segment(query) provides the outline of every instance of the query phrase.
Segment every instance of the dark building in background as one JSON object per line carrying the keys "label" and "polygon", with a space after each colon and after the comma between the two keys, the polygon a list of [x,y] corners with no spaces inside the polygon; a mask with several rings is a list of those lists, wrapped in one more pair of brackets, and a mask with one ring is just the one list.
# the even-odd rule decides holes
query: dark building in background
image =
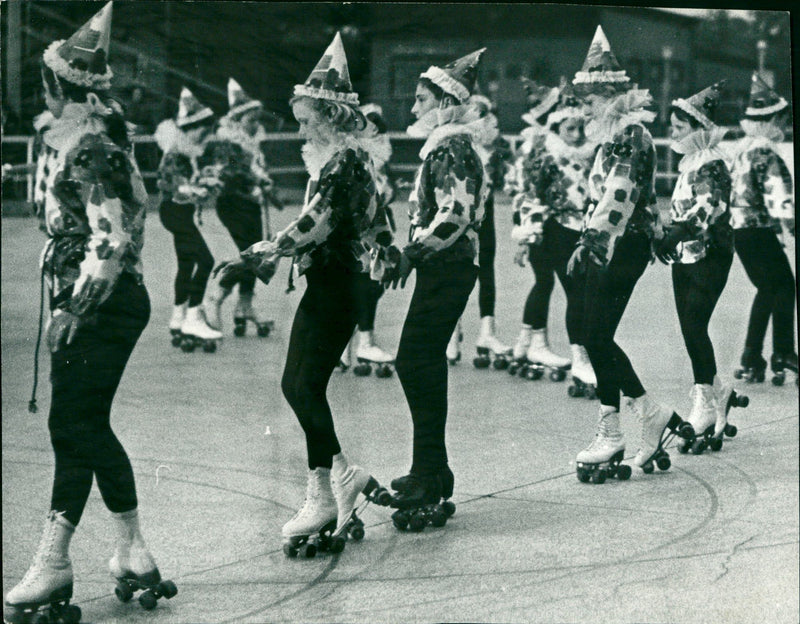
{"label": "dark building in background", "polygon": [[[303,81],[337,30],[341,31],[348,56],[352,80],[364,100],[382,104],[391,131],[404,129],[410,121],[410,110],[417,76],[431,64],[443,63],[479,47],[487,47],[479,78],[480,89],[498,103],[501,128],[508,133],[521,130],[526,97],[519,78],[523,76],[556,86],[561,76],[571,77],[581,65],[597,24],[602,25],[618,58],[633,80],[652,91],[662,115],[672,98],[687,95],[724,77],[729,80],[722,122],[734,123],[746,100],[750,75],[758,63],[755,47],[733,38],[724,45],[704,37],[703,20],[656,9],[567,5],[481,4],[380,4],[193,2],[116,1],[115,5],[111,62],[122,101],[126,101],[137,86],[146,94],[145,101],[136,101],[137,115],[159,119],[174,114],[181,85],[185,84],[220,114],[227,109],[224,86],[231,75],[267,106],[266,127],[276,130],[293,127],[288,102],[293,85]],[[67,36],[99,9],[99,3],[7,0],[14,10],[2,10],[4,113],[19,118],[22,131],[29,129],[32,117],[43,109],[38,64],[44,47],[54,39]],[[766,50],[766,67],[774,73],[776,90],[791,98],[790,49]]]}

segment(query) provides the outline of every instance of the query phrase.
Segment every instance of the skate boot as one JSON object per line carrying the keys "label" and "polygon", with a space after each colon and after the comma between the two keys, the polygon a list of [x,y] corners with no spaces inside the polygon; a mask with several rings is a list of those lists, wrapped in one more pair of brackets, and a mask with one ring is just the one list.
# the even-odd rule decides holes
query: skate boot
{"label": "skate boot", "polygon": [[766,363],[760,352],[756,352],[749,348],[745,348],[741,358],[741,367],[734,371],[734,378],[741,379],[749,383],[759,383],[764,382],[765,377]]}
{"label": "skate boot", "polygon": [[690,391],[690,397],[694,400],[689,417],[689,422],[694,430],[694,436],[678,446],[679,452],[685,453],[690,450],[695,454],[702,454],[705,449],[710,446],[710,442],[715,432],[720,407],[713,386],[706,384],[695,384]]}
{"label": "skate boot", "polygon": [[238,300],[234,310],[234,336],[241,337],[245,335],[247,321],[252,322],[256,327],[258,337],[267,337],[274,327],[274,321],[270,320],[263,320],[257,316],[252,304],[253,298],[253,292],[248,292],[244,293],[240,291],[238,296]]}
{"label": "skate boot", "polygon": [[[365,536],[364,523],[358,516],[367,506],[371,502],[387,507],[391,502],[391,494],[362,468],[355,465],[349,465],[342,452],[333,457],[333,466],[331,470],[331,486],[337,506],[337,525],[331,536],[330,551],[334,553],[340,553],[344,548],[348,536],[356,541],[360,541]],[[356,504],[359,494],[363,495],[364,499],[358,509]]]}
{"label": "skate boot", "polygon": [[[422,531],[426,526],[443,527],[446,523],[448,518],[455,510],[455,506],[449,501],[442,503],[445,493],[452,495],[452,473],[447,469],[451,480],[447,484],[447,477],[442,472],[429,474],[421,474],[411,473],[405,477],[394,480],[393,484],[400,487],[392,500],[391,506],[398,510],[392,514],[392,520],[395,527],[402,531],[407,529],[416,532]],[[446,485],[450,490],[445,490]]]}
{"label": "skate boot", "polygon": [[337,525],[337,504],[331,487],[330,469],[318,468],[309,471],[305,502],[293,518],[282,527],[283,551],[288,558],[294,558],[299,555],[306,558],[313,558],[318,551],[324,551],[330,549],[331,535]]}
{"label": "skate boot", "polygon": [[530,368],[537,368],[543,371],[549,371],[549,376],[552,381],[562,381],[566,378],[566,374],[571,366],[570,360],[554,353],[550,350],[547,337],[546,328],[532,331],[532,341],[526,355]]}
{"label": "skate boot", "polygon": [[213,329],[222,332],[222,325],[221,308],[222,304],[232,292],[232,288],[222,288],[216,280],[211,280],[208,284],[205,302],[203,307],[205,315],[206,323]]}
{"label": "skate boot", "polygon": [[493,316],[481,317],[481,328],[479,336],[476,342],[477,357],[472,361],[475,367],[481,369],[487,368],[491,365],[497,370],[504,370],[508,368],[510,359],[512,354],[512,348],[504,344],[498,340],[495,334],[495,321]]}
{"label": "skate boot", "polygon": [[719,377],[715,375],[714,380],[713,388],[717,404],[717,416],[713,435],[709,442],[709,446],[713,452],[721,450],[723,442],[723,436],[735,437],[738,431],[736,426],[728,423],[728,413],[732,407],[746,408],[749,404],[749,399],[747,396],[738,394],[731,386],[724,385]]}
{"label": "skate boot", "polygon": [[121,602],[126,603],[130,601],[136,591],[142,591],[138,598],[139,603],[144,610],[151,610],[156,607],[158,599],[162,597],[170,599],[177,594],[177,587],[172,580],[162,580],[160,573],[142,537],[137,508],[126,512],[111,514],[117,533],[117,543],[115,552],[109,562],[109,570],[117,582],[115,594]]}
{"label": "skate boot", "polygon": [[529,326],[523,325],[516,343],[513,348],[512,355],[512,360],[507,368],[510,375],[515,375],[519,372],[522,377],[522,370],[526,363],[526,355],[531,343],[533,329]]}
{"label": "skate boot", "polygon": [[572,382],[567,390],[569,397],[585,397],[591,400],[596,398],[596,392],[597,380],[586,350],[582,345],[571,344],[572,357],[571,374]]}
{"label": "skate boot", "polygon": [[368,376],[372,370],[372,365],[375,365],[375,375],[379,378],[387,378],[392,376],[393,372],[394,358],[375,344],[373,331],[358,331],[358,347],[356,351],[356,358],[358,363],[354,368],[354,374],[358,376]]}
{"label": "skate boot", "polygon": [[771,357],[771,368],[774,374],[771,381],[773,385],[780,386],[784,384],[787,370],[794,373],[796,383],[798,383],[798,357],[797,353],[774,353]]}
{"label": "skate boot", "polygon": [[351,352],[352,338],[347,344],[341,356],[337,365],[341,372],[346,372],[350,368],[351,364]]}
{"label": "skate boot", "polygon": [[[440,505],[445,514],[445,520],[454,515],[456,508],[455,504],[450,500],[453,494],[454,486],[454,476],[449,466],[446,466],[437,474],[441,482],[442,492],[442,499]],[[413,479],[411,473],[391,480],[390,487],[399,494],[404,494],[408,486],[409,481]]]}
{"label": "skate boot", "polygon": [[620,480],[626,480],[630,478],[632,472],[630,466],[621,463],[624,457],[625,446],[623,436],[620,428],[619,413],[615,407],[600,405],[596,435],[587,448],[578,453],[576,460],[576,471],[578,479],[583,483],[603,484],[607,477],[615,477]]}
{"label": "skate boot", "polygon": [[10,590],[5,599],[4,612],[4,621],[13,624],[21,624],[34,621],[44,624],[59,622],[74,624],[80,622],[81,612],[79,607],[69,604],[73,591],[73,572],[68,552],[69,546],[75,527],[58,512],[52,510],[48,515],[40,543],[32,564],[18,584]]}
{"label": "skate boot", "polygon": [[181,327],[182,338],[181,345],[181,349],[185,352],[193,352],[196,347],[201,346],[204,352],[211,353],[215,352],[217,348],[217,341],[222,338],[222,333],[208,326],[203,315],[201,306],[196,306],[187,308],[186,318]]}
{"label": "skate boot", "polygon": [[463,334],[461,328],[461,322],[459,320],[446,348],[446,355],[448,363],[452,366],[456,365],[461,359],[461,353],[460,346],[463,339]]}
{"label": "skate boot", "polygon": [[634,465],[641,467],[646,474],[651,474],[654,470],[654,464],[662,471],[668,470],[672,464],[665,447],[676,436],[680,436],[684,440],[691,440],[695,432],[690,424],[683,420],[673,411],[653,401],[646,393],[639,398],[627,398],[627,403],[639,422],[641,428],[639,449],[634,459]]}
{"label": "skate boot", "polygon": [[180,331],[186,315],[187,304],[186,302],[179,305],[175,305],[168,326],[171,337],[171,344],[175,347],[180,347],[182,335]]}

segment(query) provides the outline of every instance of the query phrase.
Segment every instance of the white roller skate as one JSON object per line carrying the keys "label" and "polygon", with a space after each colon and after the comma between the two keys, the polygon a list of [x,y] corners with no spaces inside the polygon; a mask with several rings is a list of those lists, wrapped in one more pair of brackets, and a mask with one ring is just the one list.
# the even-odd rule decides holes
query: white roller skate
{"label": "white roller skate", "polygon": [[588,447],[579,453],[576,458],[576,470],[578,479],[583,483],[591,482],[595,484],[603,484],[607,477],[615,477],[620,480],[627,480],[631,475],[631,467],[621,463],[624,457],[625,445],[623,436],[620,427],[619,412],[615,407],[600,405],[598,423],[595,437]]}
{"label": "white roller skate", "polygon": [[678,446],[678,450],[682,453],[686,453],[690,450],[695,454],[701,454],[709,447],[715,431],[720,407],[713,387],[708,384],[695,384],[690,391],[690,396],[693,401],[692,407],[688,419],[694,430],[694,436]]}
{"label": "white roller skate", "polygon": [[463,334],[461,328],[461,323],[460,319],[457,323],[453,333],[451,336],[446,349],[446,356],[448,363],[452,366],[456,365],[461,359],[461,350],[460,346],[463,339]]}
{"label": "white roller skate", "polygon": [[676,435],[685,440],[690,440],[693,435],[693,430],[690,424],[680,418],[674,411],[655,402],[645,394],[637,398],[626,398],[626,402],[640,423],[640,436],[639,449],[634,459],[634,465],[641,467],[646,474],[654,472],[654,464],[662,471],[668,470],[671,466],[671,461],[665,447]]}
{"label": "white roller skate", "polygon": [[[356,541],[360,541],[365,536],[364,523],[358,516],[370,502],[385,506],[389,505],[391,501],[391,494],[362,468],[355,465],[348,465],[345,455],[341,452],[333,457],[333,465],[331,471],[331,486],[337,506],[337,522],[336,527],[332,534],[329,548],[331,552],[336,553],[343,551],[348,536]],[[356,510],[356,503],[360,493],[365,497],[361,505]]]}
{"label": "white roller skate", "polygon": [[70,543],[75,527],[58,512],[52,511],[48,514],[43,533],[33,562],[19,583],[9,591],[5,599],[4,612],[4,621],[13,624],[20,624],[31,621],[52,622],[79,623],[81,615],[80,608],[69,603],[73,593],[73,572],[68,552]]}
{"label": "white roller skate", "polygon": [[222,288],[217,281],[211,280],[208,284],[206,298],[203,306],[206,321],[210,328],[222,332],[222,326],[221,307],[223,303],[232,292],[232,288]]}
{"label": "white roller skate", "polygon": [[185,303],[173,306],[173,311],[168,326],[171,337],[171,346],[180,347],[182,337],[181,330],[182,325],[185,319],[187,307],[188,303],[184,302]]}
{"label": "white roller skate", "polygon": [[596,393],[597,381],[596,376],[584,346],[576,344],[571,344],[572,358],[571,373],[572,381],[571,385],[567,388],[567,392],[570,397],[585,397],[591,400],[596,398]]}
{"label": "white roller skate", "polygon": [[354,374],[358,376],[368,376],[372,371],[372,366],[375,365],[375,375],[379,378],[387,378],[392,376],[395,358],[381,349],[375,344],[374,333],[371,329],[370,331],[359,331],[357,335],[358,347],[356,351],[356,358],[358,363],[354,368]]}
{"label": "white roller skate", "polygon": [[217,347],[217,343],[222,337],[221,332],[208,326],[202,311],[202,306],[196,306],[187,308],[186,317],[181,327],[182,338],[181,343],[181,349],[185,352],[192,352],[196,347],[201,346],[204,352],[211,353],[215,352]]}
{"label": "white roller skate", "polygon": [[308,472],[306,496],[303,505],[293,518],[282,527],[283,551],[288,558],[294,558],[299,555],[306,558],[313,558],[319,550],[328,550],[331,542],[331,535],[337,525],[337,506],[331,486],[330,469],[324,468],[317,468]]}
{"label": "white roller skate", "polygon": [[517,340],[512,351],[512,360],[507,368],[510,375],[515,375],[519,372],[522,377],[522,371],[527,361],[526,355],[531,343],[533,329],[527,325],[523,325]]}
{"label": "white roller skate", "polygon": [[495,334],[495,320],[493,316],[486,316],[481,318],[481,327],[479,336],[476,342],[477,357],[474,358],[473,363],[476,368],[482,369],[489,368],[490,364],[497,370],[504,370],[508,368],[510,359],[512,354],[512,348],[499,341]]}
{"label": "white roller skate", "polygon": [[724,436],[731,437],[735,437],[738,431],[736,426],[728,423],[728,413],[732,407],[745,408],[749,405],[749,397],[737,393],[732,386],[723,384],[719,377],[715,375],[713,387],[718,406],[717,417],[713,436],[709,441],[709,446],[713,452],[721,450]]}
{"label": "white roller skate", "polygon": [[245,336],[247,321],[252,322],[256,327],[258,337],[267,337],[274,327],[274,321],[270,320],[264,320],[257,315],[252,304],[254,296],[252,292],[246,293],[239,292],[237,303],[234,310],[234,335],[238,337]]}
{"label": "white roller skate", "polygon": [[546,328],[543,329],[533,330],[531,344],[527,352],[526,357],[532,370],[537,368],[543,372],[548,369],[551,381],[562,381],[566,378],[566,374],[572,365],[569,359],[554,353],[550,350],[548,341]]}
{"label": "white roller skate", "polygon": [[136,591],[141,591],[138,600],[144,610],[151,610],[156,607],[158,599],[162,597],[169,599],[177,595],[177,587],[172,580],[162,580],[160,573],[145,543],[140,530],[138,510],[134,509],[127,512],[111,513],[117,535],[116,549],[109,563],[110,574],[118,581],[114,593],[121,602],[126,603],[130,601]]}

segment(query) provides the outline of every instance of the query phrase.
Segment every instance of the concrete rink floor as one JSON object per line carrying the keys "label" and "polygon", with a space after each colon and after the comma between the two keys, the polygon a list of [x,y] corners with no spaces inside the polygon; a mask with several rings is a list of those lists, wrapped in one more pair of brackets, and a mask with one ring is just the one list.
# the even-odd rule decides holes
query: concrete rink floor
{"label": "concrete rink floor", "polygon": [[[725,441],[722,452],[687,457],[672,451],[673,468],[647,476],[636,468],[630,481],[585,486],[575,478],[574,457],[592,438],[598,402],[567,398],[566,383],[524,381],[501,372],[476,370],[471,362],[479,325],[476,287],[464,318],[464,359],[450,370],[449,454],[455,477],[456,514],[443,529],[427,529],[420,534],[396,532],[387,509],[370,505],[363,515],[368,530],[362,543],[349,542],[343,554],[288,561],[281,551],[280,527],[302,503],[305,487],[305,447],[301,431],[279,388],[292,316],[306,284],[284,295],[288,263],[282,264],[272,285],[257,287],[257,307],[277,323],[269,338],[231,336],[232,301],[225,302],[226,335],[217,354],[186,354],[169,345],[167,329],[175,264],[170,238],[153,211],[148,218],[144,262],[153,315],[128,365],[111,415],[114,428],[130,455],[136,475],[144,534],[163,574],[178,583],[179,595],[150,612],[117,601],[106,565],[114,544],[109,516],[95,487],[72,543],[76,603],[82,607],[84,622],[741,622],[798,622],[798,390],[792,381],[783,386],[736,384],[750,399],[750,408],[731,412],[740,435]],[[38,310],[38,256],[44,240],[33,219],[5,218],[2,223],[2,460],[3,594],[19,581],[34,555],[49,502],[53,462],[47,431],[49,358],[42,353],[38,414],[28,414]],[[386,484],[410,467],[410,418],[399,382],[335,372],[328,392],[344,452]],[[668,268],[656,262],[639,282],[617,336],[651,394],[687,416],[690,406],[691,369],[679,331]],[[731,380],[742,346],[753,290],[737,259],[712,322],[711,332],[722,377]],[[533,273],[512,265],[509,201],[498,202],[497,315],[500,338],[514,341]],[[414,278],[403,291],[388,291],[378,306],[377,335],[384,348],[395,351]],[[556,352],[567,353],[563,292],[557,286],[551,302],[551,341]],[[234,247],[211,211],[205,211],[204,227],[217,260],[231,256]],[[629,460],[636,451],[637,431],[631,415],[623,414]],[[405,204],[395,205],[396,220],[405,228]],[[290,213],[272,214],[276,226],[286,223]],[[794,263],[794,241],[787,250]]]}

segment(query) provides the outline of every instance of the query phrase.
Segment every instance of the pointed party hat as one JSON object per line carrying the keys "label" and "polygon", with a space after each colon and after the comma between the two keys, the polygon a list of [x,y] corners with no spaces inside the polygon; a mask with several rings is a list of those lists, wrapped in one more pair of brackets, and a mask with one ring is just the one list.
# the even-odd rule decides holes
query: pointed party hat
{"label": "pointed party hat", "polygon": [[439,87],[447,94],[455,97],[460,102],[465,102],[474,90],[477,79],[477,69],[482,55],[487,48],[481,48],[442,67],[432,66],[419,77],[426,78]]}
{"label": "pointed party hat", "polygon": [[753,72],[751,82],[751,87],[748,105],[744,115],[751,116],[763,116],[773,114],[789,106],[788,102],[782,97],[777,94],[763,79],[758,72]]}
{"label": "pointed party hat", "polygon": [[681,110],[696,120],[706,129],[711,129],[716,125],[714,121],[719,104],[721,91],[727,81],[723,80],[708,87],[693,95],[687,99],[679,98],[672,102],[672,106]]}
{"label": "pointed party hat", "polygon": [[603,31],[602,26],[598,26],[581,70],[576,73],[573,81],[573,85],[619,84],[628,83],[630,79],[619,64]]}
{"label": "pointed party hat", "polygon": [[532,108],[520,117],[531,126],[537,123],[536,120],[550,111],[555,107],[559,99],[559,88],[543,85],[533,80],[522,77],[523,85],[529,100],[533,102]]}
{"label": "pointed party hat", "polygon": [[556,108],[547,118],[546,125],[549,129],[554,124],[559,123],[565,119],[580,118],[584,117],[583,108],[580,99],[576,96],[574,88],[566,79],[562,79],[558,94],[558,102]]}
{"label": "pointed party hat", "polygon": [[209,108],[201,103],[191,91],[187,87],[183,87],[180,96],[178,114],[176,120],[176,124],[179,128],[183,128],[194,123],[204,120],[213,116],[213,111]]}
{"label": "pointed party hat", "polygon": [[229,108],[228,116],[234,118],[241,116],[247,111],[262,107],[261,102],[252,98],[245,92],[237,81],[233,77],[229,78],[227,89]]}
{"label": "pointed party hat", "polygon": [[57,76],[76,85],[93,89],[110,90],[113,73],[107,63],[109,51],[112,10],[113,2],[109,2],[67,40],[59,40],[50,44],[43,54],[43,61]]}
{"label": "pointed party hat", "polygon": [[353,92],[349,73],[348,64],[340,34],[338,31],[327,49],[303,85],[295,85],[294,90],[294,95],[336,101],[358,106],[358,94]]}

